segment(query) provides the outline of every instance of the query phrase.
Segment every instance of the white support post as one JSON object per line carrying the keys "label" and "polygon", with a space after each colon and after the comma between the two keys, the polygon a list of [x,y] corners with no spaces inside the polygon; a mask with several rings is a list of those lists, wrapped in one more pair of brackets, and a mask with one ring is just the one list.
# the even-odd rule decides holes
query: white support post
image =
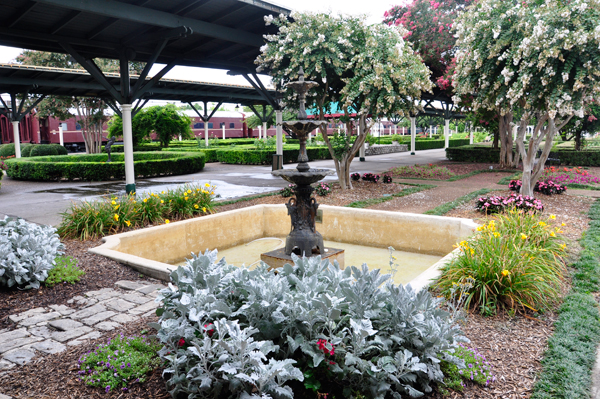
{"label": "white support post", "polygon": [[282,111],[277,109],[276,114],[276,154],[279,155],[283,155],[283,137],[282,124],[281,126],[282,120]]}
{"label": "white support post", "polygon": [[59,142],[61,146],[64,146],[64,140],[63,129],[62,125],[63,124],[59,125]]}
{"label": "white support post", "polygon": [[267,122],[263,122],[263,131],[264,133],[263,138],[266,139],[268,138],[268,134],[267,133],[268,129]]}
{"label": "white support post", "polygon": [[20,140],[19,129],[19,122],[17,121],[12,121],[13,129],[13,138],[15,146],[15,157],[17,158],[21,158]]}
{"label": "white support post", "polygon": [[133,148],[132,129],[132,118],[131,114],[132,106],[131,104],[121,104],[122,113],[123,129],[124,153],[125,166],[126,188],[127,195],[128,194],[136,193],[135,180]]}
{"label": "white support post", "polygon": [[474,136],[472,126],[469,126],[470,138],[470,144],[473,144],[474,142]]}
{"label": "white support post", "polygon": [[223,124],[222,128],[222,132],[223,140],[227,139],[226,138],[225,125]]}
{"label": "white support post", "polygon": [[444,131],[445,141],[445,147],[443,148],[448,148],[449,146],[449,138],[450,126],[449,128],[450,119],[445,119]]}
{"label": "white support post", "polygon": [[430,125],[429,133],[429,137],[432,138],[433,132],[433,127],[434,126]]}
{"label": "white support post", "polygon": [[416,128],[416,117],[410,117],[411,125],[411,155],[415,155],[415,148]]}
{"label": "white support post", "polygon": [[180,141],[182,141],[182,136],[180,135],[178,135],[178,141],[182,142]]}
{"label": "white support post", "polygon": [[262,137],[262,128],[260,125],[258,126],[259,134],[258,139],[261,139]]}
{"label": "white support post", "polygon": [[208,127],[208,123],[206,120],[204,123],[204,132],[205,146],[208,147],[209,145],[209,141],[208,134],[209,136]]}
{"label": "white support post", "polygon": [[394,134],[397,134],[397,125],[394,125]]}
{"label": "white support post", "polygon": [[366,152],[365,148],[366,142],[359,148],[359,158],[360,162],[364,162],[366,161],[365,156],[366,156]]}

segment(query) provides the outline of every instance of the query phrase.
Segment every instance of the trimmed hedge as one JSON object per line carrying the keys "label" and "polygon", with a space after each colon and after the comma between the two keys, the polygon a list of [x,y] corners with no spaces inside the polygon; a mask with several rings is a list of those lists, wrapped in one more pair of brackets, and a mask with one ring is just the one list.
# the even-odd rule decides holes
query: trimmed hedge
{"label": "trimmed hedge", "polygon": [[586,150],[576,151],[573,149],[567,149],[559,148],[559,149],[551,151],[549,157],[552,158],[556,158],[560,159],[562,165],[591,166],[600,166],[600,150]]}
{"label": "trimmed hedge", "polygon": [[[274,150],[252,150],[231,148],[233,149],[218,149],[216,152],[216,157],[219,162],[231,164],[272,164],[273,155],[277,152]],[[307,147],[307,153],[309,160],[331,159],[331,156],[327,147]],[[299,153],[299,149],[284,149],[283,154],[283,163],[292,163],[297,161]]]}
{"label": "trimmed hedge", "polygon": [[500,153],[500,149],[495,149],[490,146],[474,145],[466,145],[458,147],[446,149],[446,156],[450,161],[461,162],[495,163],[499,163]]}
{"label": "trimmed hedge", "polygon": [[[51,156],[44,157],[12,159],[5,161],[8,176],[15,179],[41,181],[66,179],[70,180],[79,179],[89,181],[102,181],[116,179],[121,180],[125,178],[124,156],[120,154],[112,154],[113,162],[107,163],[107,154],[95,154],[91,155]],[[203,153],[190,153],[184,152],[170,153],[142,152],[134,154],[134,161],[136,177],[151,177],[167,175],[178,175],[194,173],[201,171],[205,164]]]}
{"label": "trimmed hedge", "polygon": [[[145,144],[143,145],[134,146],[133,148],[134,152],[145,152],[160,151],[163,149],[159,146],[150,144]],[[111,154],[118,153],[123,153],[124,151],[124,146],[122,145],[113,145],[111,148]],[[102,146],[102,153],[106,153],[105,146]],[[179,150],[180,152],[183,150]]]}
{"label": "trimmed hedge", "polygon": [[[21,145],[21,157],[33,157],[53,155],[67,155],[68,153],[67,149],[59,144],[32,144],[26,143]],[[15,156],[15,143],[9,143],[7,144],[0,145],[0,156],[4,157],[11,156]]]}
{"label": "trimmed hedge", "polygon": [[[500,149],[495,149],[489,146],[473,145],[468,145],[459,147],[446,149],[446,155],[449,160],[457,162],[470,162],[493,163],[498,163],[499,159]],[[588,150],[576,151],[573,149],[568,149],[558,148],[550,152],[549,158],[559,159],[562,166],[563,165],[590,166],[600,166],[600,150]],[[516,154],[516,149],[512,151]]]}
{"label": "trimmed hedge", "polygon": [[218,150],[217,148],[198,148],[200,147],[181,149],[183,148],[172,148],[163,148],[162,152],[179,152],[177,153],[186,152],[200,153],[204,154],[206,163],[214,162],[218,162],[217,156],[216,154]]}

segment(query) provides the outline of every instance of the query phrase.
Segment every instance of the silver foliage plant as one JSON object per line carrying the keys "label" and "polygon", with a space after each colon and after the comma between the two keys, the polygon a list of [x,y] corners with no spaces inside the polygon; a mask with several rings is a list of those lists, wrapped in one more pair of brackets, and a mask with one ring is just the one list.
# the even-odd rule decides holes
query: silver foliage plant
{"label": "silver foliage plant", "polygon": [[5,217],[0,223],[0,286],[30,288],[38,289],[40,285],[48,276],[48,271],[55,266],[55,258],[62,253],[63,246],[55,229],[49,226],[42,226],[19,219]]}
{"label": "silver foliage plant", "polygon": [[[388,275],[381,275],[379,270],[370,271],[366,265],[341,269],[337,263],[332,264],[317,257],[309,258],[293,257],[294,264],[272,271],[264,264],[252,270],[227,264],[224,259],[217,261],[217,251],[207,252],[203,255],[195,256],[171,274],[172,285],[160,292],[157,301],[163,301],[159,310],[158,337],[165,345],[158,354],[168,363],[163,375],[169,378],[167,385],[173,397],[183,394],[190,398],[293,398],[292,389],[285,383],[291,380],[304,380],[301,364],[317,368],[325,362],[336,383],[343,387],[346,398],[357,392],[370,398],[422,396],[444,379],[439,364],[443,360],[465,367],[462,361],[452,355],[458,343],[467,341],[451,316],[440,308],[440,301],[425,290],[416,293],[410,286],[396,286],[391,283]],[[335,347],[335,362],[317,347],[318,340],[325,340]]]}

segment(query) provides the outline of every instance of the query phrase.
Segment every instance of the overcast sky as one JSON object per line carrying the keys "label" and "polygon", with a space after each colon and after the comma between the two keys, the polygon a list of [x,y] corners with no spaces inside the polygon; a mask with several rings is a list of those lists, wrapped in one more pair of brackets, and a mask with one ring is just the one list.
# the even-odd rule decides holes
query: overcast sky
{"label": "overcast sky", "polygon": [[[363,14],[367,15],[369,22],[374,23],[380,22],[385,11],[389,9],[396,4],[402,3],[405,0],[370,0],[366,1],[362,0],[353,0],[349,1],[335,0],[277,0],[271,2],[284,7],[301,11],[311,11],[352,14],[354,15]],[[166,75],[167,78],[191,80],[246,85],[248,84],[243,77],[235,77],[227,76],[225,71],[220,71],[202,68],[176,67]],[[0,46],[0,63],[8,63],[14,60],[16,56],[20,53],[20,49]],[[151,71],[151,76],[163,67],[158,63]]]}

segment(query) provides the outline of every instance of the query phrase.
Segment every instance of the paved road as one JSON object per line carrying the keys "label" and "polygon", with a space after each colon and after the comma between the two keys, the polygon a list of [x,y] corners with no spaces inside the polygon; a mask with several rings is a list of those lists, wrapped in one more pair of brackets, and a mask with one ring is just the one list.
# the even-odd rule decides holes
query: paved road
{"label": "paved road", "polygon": [[[18,181],[5,177],[0,188],[0,218],[6,215],[20,217],[32,222],[43,224],[56,225],[60,223],[61,218],[60,214],[66,211],[72,202],[93,199],[108,193],[124,193],[124,181],[91,183],[83,182],[38,182]],[[137,180],[137,188],[139,193],[150,191],[156,192],[182,184],[211,182],[217,186],[217,193],[223,198],[233,198],[277,190],[285,186],[286,182],[271,175],[271,166],[235,165],[216,163],[208,163],[202,172],[189,175]],[[350,172],[366,173],[364,172],[381,173],[399,165],[421,164],[438,162],[446,159],[444,149],[419,151],[411,156],[408,152],[367,157],[365,162],[353,161]],[[335,168],[332,160],[310,162],[312,168]],[[285,168],[293,168],[294,164],[285,165]],[[328,180],[335,180],[336,176],[330,176]]]}

